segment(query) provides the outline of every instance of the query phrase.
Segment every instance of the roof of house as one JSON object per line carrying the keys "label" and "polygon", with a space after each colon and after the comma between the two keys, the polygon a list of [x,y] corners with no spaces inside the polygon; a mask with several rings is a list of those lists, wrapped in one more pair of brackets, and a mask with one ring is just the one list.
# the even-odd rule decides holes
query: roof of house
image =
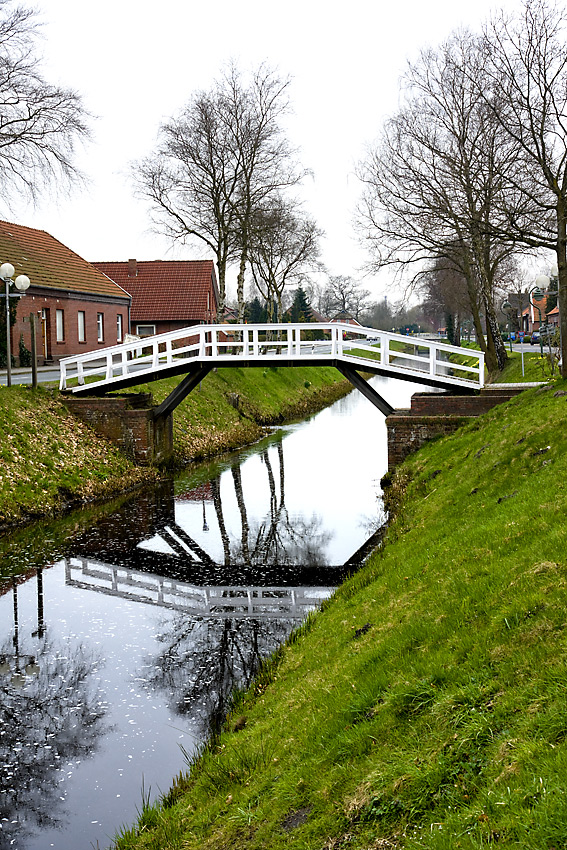
{"label": "roof of house", "polygon": [[25,274],[30,278],[31,285],[88,294],[128,298],[128,294],[115,283],[77,254],[46,232],[16,224],[0,221],[0,263],[9,262],[15,267],[16,275]]}
{"label": "roof of house", "polygon": [[92,264],[132,295],[131,321],[179,321],[202,320],[208,310],[216,311],[216,304],[208,304],[207,295],[210,291],[212,282],[215,299],[219,300],[213,260],[186,261],[143,261],[129,260],[120,262],[97,262]]}
{"label": "roof of house", "polygon": [[342,310],[340,311],[328,321],[335,323],[346,323],[358,325],[360,326],[360,323],[353,317],[351,313],[346,310]]}

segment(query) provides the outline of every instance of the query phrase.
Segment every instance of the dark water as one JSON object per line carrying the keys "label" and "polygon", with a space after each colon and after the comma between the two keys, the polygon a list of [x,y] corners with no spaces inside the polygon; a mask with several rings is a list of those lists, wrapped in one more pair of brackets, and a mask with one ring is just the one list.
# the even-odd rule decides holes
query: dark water
{"label": "dark water", "polygon": [[[270,653],[313,607],[329,596],[345,572],[343,566],[384,521],[378,484],[387,467],[386,435],[383,415],[355,391],[311,420],[283,428],[252,448],[195,469],[181,477],[113,507],[80,514],[3,539],[0,556],[0,850],[78,850],[106,847],[122,824],[132,824],[144,798],[164,793],[191,753],[203,742],[212,721],[223,717],[232,686],[249,682],[260,659]],[[415,386],[376,378],[373,385],[396,407],[407,405]]]}

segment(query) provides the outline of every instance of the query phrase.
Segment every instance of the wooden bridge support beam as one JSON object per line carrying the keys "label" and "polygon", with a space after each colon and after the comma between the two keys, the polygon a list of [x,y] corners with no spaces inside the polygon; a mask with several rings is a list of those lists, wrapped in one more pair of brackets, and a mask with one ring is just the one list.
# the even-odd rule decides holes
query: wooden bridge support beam
{"label": "wooden bridge support beam", "polygon": [[173,411],[184,399],[209,373],[212,369],[213,365],[204,364],[196,366],[193,370],[189,372],[186,376],[160,405],[154,409],[154,415],[156,418],[171,414]]}

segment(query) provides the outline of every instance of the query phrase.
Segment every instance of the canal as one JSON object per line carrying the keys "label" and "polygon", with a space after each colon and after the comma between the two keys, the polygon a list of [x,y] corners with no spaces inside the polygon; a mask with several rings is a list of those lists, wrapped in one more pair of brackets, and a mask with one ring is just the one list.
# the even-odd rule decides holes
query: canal
{"label": "canal", "polygon": [[[212,724],[222,721],[233,686],[249,683],[260,659],[270,653],[309,612],[327,598],[348,570],[347,564],[384,521],[379,482],[388,465],[384,416],[356,391],[308,420],[281,427],[259,443],[240,452],[194,468],[132,498],[21,531],[0,541],[0,850],[86,850],[107,847],[121,826],[132,824],[144,801],[160,796],[204,740]],[[377,377],[372,384],[396,407],[406,407],[417,386]]]}

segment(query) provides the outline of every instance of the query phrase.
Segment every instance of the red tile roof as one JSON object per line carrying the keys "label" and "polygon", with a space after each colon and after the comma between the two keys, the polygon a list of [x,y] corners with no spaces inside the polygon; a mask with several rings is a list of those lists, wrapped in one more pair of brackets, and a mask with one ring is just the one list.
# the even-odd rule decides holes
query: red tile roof
{"label": "red tile roof", "polygon": [[[217,284],[213,261],[205,260],[202,261],[151,261],[95,262],[94,266],[105,274],[132,295],[131,321],[203,321],[207,316],[207,309],[212,310],[213,318],[216,313]],[[211,292],[212,284],[214,295],[208,307],[207,294]]]}
{"label": "red tile roof", "polygon": [[9,262],[15,267],[16,275],[24,274],[29,277],[32,285],[68,291],[92,294],[127,298],[127,293],[97,269],[45,231],[39,230],[16,224],[0,221],[0,263]]}

